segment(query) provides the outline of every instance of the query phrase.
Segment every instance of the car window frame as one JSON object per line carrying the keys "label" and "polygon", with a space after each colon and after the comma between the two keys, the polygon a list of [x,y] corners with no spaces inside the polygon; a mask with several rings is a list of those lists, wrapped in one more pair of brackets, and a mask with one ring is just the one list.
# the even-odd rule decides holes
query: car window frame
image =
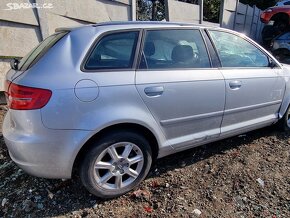
{"label": "car window frame", "polygon": [[[221,67],[219,68],[224,69],[266,69],[277,68],[281,68],[280,64],[268,54],[258,46],[250,40],[244,35],[232,31],[224,30],[226,29],[221,29],[207,28],[206,31],[209,38],[219,58]],[[243,39],[252,45],[260,51],[267,57],[269,64],[267,67],[224,67],[222,64],[222,62],[219,53],[213,40],[211,34],[210,36],[210,31],[213,31],[226,33],[234,35]],[[271,67],[270,65],[272,61],[273,64],[273,62],[275,63],[275,67]]]}
{"label": "car window frame", "polygon": [[[42,57],[46,55],[49,50],[53,47],[61,40],[67,35],[69,34],[69,31],[60,31],[62,32],[57,32],[53,34],[50,35],[43,40],[26,55],[30,54],[29,55],[27,58],[19,68],[19,71],[26,71],[33,67]],[[48,39],[50,37],[54,37],[32,60],[27,64],[27,63],[30,58],[34,53],[41,45],[44,41]],[[54,43],[49,46],[47,45],[54,41]]]}
{"label": "car window frame", "polygon": [[[136,69],[136,70],[141,71],[169,71],[188,70],[205,70],[214,69],[209,49],[202,31],[202,28],[200,27],[188,26],[184,26],[182,27],[168,27],[148,28],[144,28],[142,32],[142,39],[141,44],[139,50],[138,63]],[[143,53],[143,49],[145,44],[146,35],[148,31],[154,31],[163,30],[195,30],[199,31],[200,34],[203,42],[205,46],[205,50],[207,54],[209,59],[210,67],[206,68],[165,68],[147,69],[149,68],[144,69],[140,68],[141,61]]]}
{"label": "car window frame", "polygon": [[206,42],[208,48],[212,63],[212,67],[215,68],[219,68],[221,67],[221,63],[220,58],[215,48],[211,38],[209,35],[209,33],[205,30],[207,29],[202,29],[202,33]]}
{"label": "car window frame", "polygon": [[[135,70],[136,68],[139,52],[140,48],[140,44],[142,37],[142,29],[140,28],[130,28],[126,29],[120,29],[116,30],[106,31],[97,36],[97,37],[94,41],[90,46],[90,47],[87,51],[81,63],[80,70],[83,72],[89,73],[106,72],[126,71]],[[113,34],[121,33],[125,33],[127,32],[138,32],[136,47],[134,53],[135,51],[132,66],[128,68],[114,68],[94,69],[86,69],[85,66],[87,62],[95,48],[102,39],[107,36]]]}

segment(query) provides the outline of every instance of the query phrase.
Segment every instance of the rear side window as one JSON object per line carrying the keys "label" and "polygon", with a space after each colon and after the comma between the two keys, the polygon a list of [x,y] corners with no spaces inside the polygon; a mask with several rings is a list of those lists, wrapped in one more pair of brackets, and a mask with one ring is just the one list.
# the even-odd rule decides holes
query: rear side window
{"label": "rear side window", "polygon": [[267,56],[259,49],[255,46],[243,38],[239,36],[230,33],[219,31],[209,31],[210,35],[211,36],[216,48],[221,61],[222,67],[241,68],[248,67],[252,68],[261,67],[269,67],[269,60]]}
{"label": "rear side window", "polygon": [[191,68],[210,68],[211,66],[205,44],[199,30],[188,29],[184,30],[148,30],[146,36],[143,48],[142,57],[139,69],[168,69]]}
{"label": "rear side window", "polygon": [[139,33],[138,31],[133,31],[131,32],[125,32],[115,33],[107,35],[102,38],[98,42],[90,54],[85,64],[85,69],[88,70],[115,69],[125,69],[132,68],[133,63],[135,54],[136,47],[138,39]]}
{"label": "rear side window", "polygon": [[45,39],[38,45],[29,53],[24,57],[21,60],[19,64],[19,70],[24,71],[28,69],[36,63],[42,56],[46,54],[49,49],[54,45],[64,36],[69,32],[60,32],[62,33],[57,33],[50,36]]}

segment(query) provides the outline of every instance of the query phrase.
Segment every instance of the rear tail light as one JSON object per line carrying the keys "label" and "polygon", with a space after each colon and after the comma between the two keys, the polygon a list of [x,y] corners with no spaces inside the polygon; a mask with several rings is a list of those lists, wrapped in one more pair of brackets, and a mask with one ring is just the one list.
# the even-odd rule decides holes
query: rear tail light
{"label": "rear tail light", "polygon": [[10,81],[6,81],[5,88],[5,92],[7,100],[8,107],[12,109],[19,110],[28,110],[39,109],[45,106],[48,102],[52,94],[51,90],[36,88],[23,86],[12,83]]}

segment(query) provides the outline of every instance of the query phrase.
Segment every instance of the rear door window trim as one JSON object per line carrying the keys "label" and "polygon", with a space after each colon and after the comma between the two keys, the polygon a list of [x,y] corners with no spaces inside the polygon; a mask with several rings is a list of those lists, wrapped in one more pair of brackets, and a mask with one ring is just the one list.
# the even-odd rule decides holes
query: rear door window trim
{"label": "rear door window trim", "polygon": [[[187,26],[189,27],[172,27],[152,28],[144,28],[143,31],[142,35],[142,39],[139,51],[138,64],[136,70],[141,71],[170,71],[189,70],[209,70],[216,69],[218,68],[214,68],[212,63],[210,54],[203,34],[202,33],[202,28],[191,26]],[[140,64],[141,62],[142,56],[145,40],[146,35],[148,31],[152,31],[168,30],[195,30],[199,31],[203,42],[205,47],[206,52],[208,56],[210,65],[212,67],[202,68],[165,68],[147,69],[149,68],[144,69],[140,68]]]}
{"label": "rear door window trim", "polygon": [[[81,66],[80,68],[82,72],[94,73],[101,72],[109,72],[124,71],[135,70],[136,68],[137,61],[140,47],[140,43],[142,36],[141,31],[143,30],[139,28],[133,28],[131,29],[126,29],[107,31],[105,32],[100,34],[95,40],[90,47],[82,61]],[[126,68],[115,68],[93,69],[86,69],[85,67],[87,62],[95,48],[102,39],[107,36],[113,34],[121,33],[125,33],[127,32],[138,32],[138,35],[136,44],[135,51],[133,49],[134,54],[134,58],[133,60],[132,67]]]}
{"label": "rear door window trim", "polygon": [[[21,71],[25,71],[29,69],[41,59],[48,51],[49,50],[56,44],[66,35],[70,32],[66,31],[62,31],[64,32],[58,32],[51,35],[49,37],[55,36],[56,37],[60,37],[50,46],[45,46],[33,60],[27,65],[26,64],[30,57],[48,37],[38,44],[30,53],[29,57],[27,57],[26,61],[23,63],[19,69]],[[55,38],[51,40],[52,42]]]}

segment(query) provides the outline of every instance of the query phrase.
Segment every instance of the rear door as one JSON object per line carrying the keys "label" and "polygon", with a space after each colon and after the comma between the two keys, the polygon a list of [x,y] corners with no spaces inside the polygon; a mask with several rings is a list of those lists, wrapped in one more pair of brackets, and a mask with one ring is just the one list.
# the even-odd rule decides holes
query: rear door
{"label": "rear door", "polygon": [[186,147],[195,142],[203,142],[219,136],[225,101],[225,85],[223,77],[220,71],[216,68],[212,68],[206,47],[201,32],[197,29],[163,29],[159,30],[146,30],[140,66],[136,73],[136,85],[139,93],[156,120],[160,125],[167,139],[167,145],[171,145],[177,149]]}
{"label": "rear door", "polygon": [[231,134],[245,131],[270,124],[276,120],[278,116],[278,111],[281,104],[285,86],[284,79],[279,74],[280,68],[272,68],[269,62],[269,57],[259,48],[253,43],[246,38],[230,32],[226,32],[218,30],[210,30],[209,33],[214,43],[222,65],[221,71],[226,81],[226,100],[225,111],[221,129],[223,135]]}

